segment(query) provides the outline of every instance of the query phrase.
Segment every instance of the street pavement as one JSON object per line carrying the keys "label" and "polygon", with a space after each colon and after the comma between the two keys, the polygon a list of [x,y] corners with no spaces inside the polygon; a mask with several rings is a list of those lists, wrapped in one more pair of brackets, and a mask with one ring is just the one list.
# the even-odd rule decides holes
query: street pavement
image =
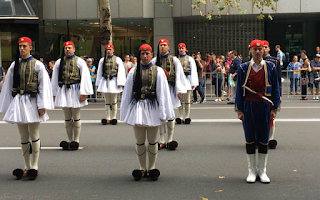
{"label": "street pavement", "polygon": [[[83,149],[76,151],[65,151],[55,148],[59,146],[60,141],[67,139],[64,127],[63,114],[60,109],[48,111],[51,123],[41,123],[41,146],[49,148],[41,150],[39,166],[39,177],[33,181],[26,179],[16,181],[11,172],[16,168],[23,168],[23,159],[21,150],[13,147],[20,147],[20,137],[16,125],[7,124],[0,121],[0,199],[63,199],[154,200],[166,199],[175,200],[185,199],[189,200],[244,199],[320,199],[320,153],[319,139],[320,109],[320,101],[300,101],[298,97],[289,98],[285,97],[282,104],[282,109],[277,118],[276,129],[277,149],[269,151],[269,159],[267,167],[267,173],[271,180],[271,184],[263,184],[259,182],[252,184],[246,184],[247,168],[244,133],[240,121],[236,120],[236,114],[233,109],[233,105],[228,105],[224,102],[214,102],[212,98],[203,104],[192,105],[191,115],[194,120],[190,125],[176,125],[174,139],[178,141],[179,145],[176,151],[160,150],[158,156],[157,167],[161,172],[158,182],[145,179],[138,182],[134,181],[131,172],[140,166],[135,151],[135,141],[132,127],[122,123],[115,126],[110,125],[104,126],[98,122],[104,117],[104,104],[100,102],[90,104],[81,111],[81,117],[83,121],[80,145]],[[1,120],[4,114],[0,114]]]}

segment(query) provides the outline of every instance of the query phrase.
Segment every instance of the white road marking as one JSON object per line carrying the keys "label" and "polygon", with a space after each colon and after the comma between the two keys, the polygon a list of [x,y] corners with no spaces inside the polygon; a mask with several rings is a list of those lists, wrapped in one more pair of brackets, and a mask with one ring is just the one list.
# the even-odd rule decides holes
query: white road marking
{"label": "white road marking", "polygon": [[[21,147],[0,147],[0,150],[21,150]],[[62,150],[62,148],[60,147],[41,147],[41,150],[60,150],[58,149]],[[83,149],[83,147],[79,147],[79,150]]]}
{"label": "white road marking", "polygon": [[[191,107],[191,110],[216,110],[227,109],[234,110],[234,106],[214,107],[210,106],[212,107]],[[281,107],[281,109],[320,109],[320,106],[283,106],[285,107]],[[105,108],[81,108],[82,111],[105,111]],[[62,111],[62,109],[52,109],[49,111]],[[177,108],[176,110],[178,110]]]}
{"label": "white road marking", "polygon": [[[226,123],[238,123],[242,122],[238,119],[192,119],[192,121],[191,123]],[[278,118],[277,117],[276,122],[320,122],[320,118],[294,118],[288,119],[290,118],[285,119]],[[84,124],[101,124],[101,120],[82,120],[80,121]],[[50,120],[46,122],[43,122],[43,124],[64,124],[65,121],[63,120]],[[10,124],[3,121],[0,121],[0,125],[3,124]],[[118,123],[125,123],[123,122],[119,120]]]}

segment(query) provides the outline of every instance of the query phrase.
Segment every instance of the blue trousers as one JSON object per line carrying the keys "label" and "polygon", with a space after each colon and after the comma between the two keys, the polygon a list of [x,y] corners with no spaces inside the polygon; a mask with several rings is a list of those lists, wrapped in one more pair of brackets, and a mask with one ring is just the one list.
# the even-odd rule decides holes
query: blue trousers
{"label": "blue trousers", "polygon": [[244,100],[244,117],[243,126],[245,134],[246,142],[249,144],[255,143],[268,144],[269,140],[270,121],[270,107],[269,102],[255,102]]}
{"label": "blue trousers", "polygon": [[298,90],[298,83],[299,79],[295,78],[290,78],[290,92],[293,92],[293,81],[295,85],[295,92],[299,91]]}

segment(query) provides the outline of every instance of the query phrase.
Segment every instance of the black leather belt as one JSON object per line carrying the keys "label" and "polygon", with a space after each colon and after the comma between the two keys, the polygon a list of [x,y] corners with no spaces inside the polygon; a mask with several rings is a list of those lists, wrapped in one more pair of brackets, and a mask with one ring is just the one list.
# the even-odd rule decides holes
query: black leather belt
{"label": "black leather belt", "polygon": [[59,87],[63,87],[61,86],[65,85],[65,87],[69,89],[70,87],[71,89],[71,85],[77,84],[81,82],[73,83],[66,83],[60,82],[58,83]]}
{"label": "black leather belt", "polygon": [[35,98],[37,97],[38,91],[31,91],[21,90],[17,90],[13,89],[12,91],[12,95],[14,98],[17,94],[24,95],[30,95],[30,97]]}
{"label": "black leather belt", "polygon": [[151,92],[146,94],[141,94],[141,93],[139,94],[135,92],[133,92],[133,98],[137,100],[143,99],[141,100],[147,99],[152,100],[156,99],[156,94],[155,92]]}

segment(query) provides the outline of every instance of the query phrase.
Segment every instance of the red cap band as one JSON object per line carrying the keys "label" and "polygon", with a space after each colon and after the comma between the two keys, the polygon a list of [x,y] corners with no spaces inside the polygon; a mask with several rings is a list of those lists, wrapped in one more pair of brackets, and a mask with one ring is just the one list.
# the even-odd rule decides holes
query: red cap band
{"label": "red cap band", "polygon": [[160,45],[162,43],[167,43],[169,46],[169,41],[166,39],[160,39],[158,43]]}
{"label": "red cap band", "polygon": [[106,45],[106,49],[109,48],[115,49],[113,48],[115,47],[111,44],[107,44],[109,45]]}
{"label": "red cap band", "polygon": [[142,44],[139,49],[141,51],[152,51],[152,47],[148,44]]}
{"label": "red cap band", "polygon": [[186,49],[186,44],[184,43],[179,43],[178,45],[178,49],[179,48],[185,47]]}
{"label": "red cap band", "polygon": [[255,47],[262,47],[264,45],[263,42],[264,41],[258,40],[253,40],[250,44],[250,48]]}
{"label": "red cap band", "polygon": [[32,40],[28,37],[21,37],[20,39],[19,37],[18,43],[26,42],[32,44]]}
{"label": "red cap band", "polygon": [[64,43],[64,47],[69,46],[67,45],[71,45],[75,46],[73,42],[72,41],[68,41]]}

